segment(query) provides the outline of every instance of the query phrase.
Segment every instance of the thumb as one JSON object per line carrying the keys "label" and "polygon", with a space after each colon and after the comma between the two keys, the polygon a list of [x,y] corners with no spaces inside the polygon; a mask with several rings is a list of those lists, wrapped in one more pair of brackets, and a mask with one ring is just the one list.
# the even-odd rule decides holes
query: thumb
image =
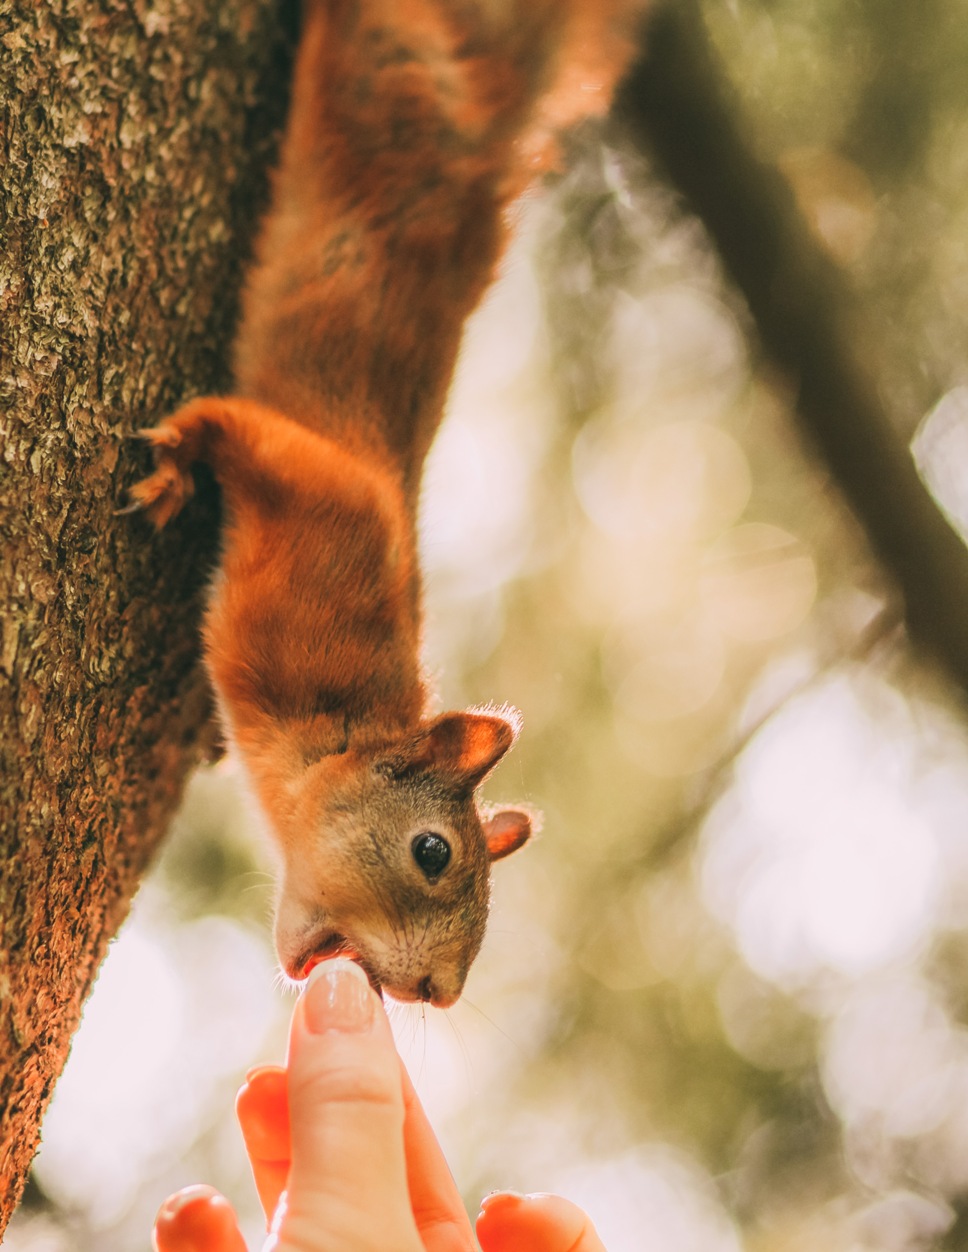
{"label": "thumb", "polygon": [[476,1231],[483,1252],[606,1252],[589,1217],[576,1205],[558,1196],[546,1194],[520,1195],[510,1192],[501,1192],[485,1197],[477,1220]]}
{"label": "thumb", "polygon": [[400,1068],[386,1016],[362,969],[354,962],[338,959],[321,962],[313,970],[292,1018],[287,1069],[291,1132],[291,1164],[286,1208],[278,1227],[278,1252],[311,1248],[423,1252],[409,1201],[403,1139],[404,1108]]}

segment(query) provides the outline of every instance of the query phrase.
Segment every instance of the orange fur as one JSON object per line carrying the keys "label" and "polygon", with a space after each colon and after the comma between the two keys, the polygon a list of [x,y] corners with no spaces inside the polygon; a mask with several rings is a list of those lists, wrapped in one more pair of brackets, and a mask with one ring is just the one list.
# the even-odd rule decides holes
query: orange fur
{"label": "orange fur", "polygon": [[[483,711],[429,717],[419,661],[420,596],[413,524],[421,467],[440,420],[465,321],[491,279],[505,241],[507,205],[552,158],[559,127],[603,108],[629,49],[617,22],[628,5],[604,0],[308,0],[289,116],[273,198],[246,289],[234,356],[236,396],[197,399],[145,435],[154,448],[156,471],[132,489],[133,504],[162,526],[192,494],[191,464],[209,462],[222,488],[225,513],[223,553],[204,626],[205,655],[230,741],[246,767],[283,859],[276,942],[286,971],[299,978],[315,955],[350,949],[378,982],[403,998],[453,1002],[480,944],[487,912],[489,862],[519,847],[530,833],[530,816],[516,809],[486,816],[475,806],[474,789],[514,740],[516,719]],[[429,834],[446,841],[450,859],[439,872],[428,846],[417,846]]]}

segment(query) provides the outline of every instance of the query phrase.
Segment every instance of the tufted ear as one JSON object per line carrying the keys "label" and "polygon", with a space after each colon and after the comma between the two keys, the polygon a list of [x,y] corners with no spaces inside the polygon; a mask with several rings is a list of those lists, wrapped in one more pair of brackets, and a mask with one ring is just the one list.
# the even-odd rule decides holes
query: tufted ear
{"label": "tufted ear", "polygon": [[532,822],[531,815],[524,811],[511,809],[498,812],[482,822],[489,859],[493,862],[507,856],[516,851],[528,841],[532,833]]}
{"label": "tufted ear", "polygon": [[433,747],[433,767],[459,784],[472,789],[477,786],[512,746],[516,734],[515,729],[507,719],[495,715],[460,712],[444,714],[431,723],[430,736]]}
{"label": "tufted ear", "polygon": [[420,772],[435,772],[446,782],[463,790],[473,790],[495,766],[514,742],[518,728],[509,710],[507,717],[488,713],[462,712],[445,713],[432,720],[423,731],[378,765],[384,772],[397,776]]}

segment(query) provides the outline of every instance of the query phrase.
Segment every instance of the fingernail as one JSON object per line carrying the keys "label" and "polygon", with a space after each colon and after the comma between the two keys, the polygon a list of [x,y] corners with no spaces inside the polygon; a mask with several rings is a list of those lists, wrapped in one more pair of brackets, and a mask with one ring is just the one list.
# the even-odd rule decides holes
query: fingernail
{"label": "fingernail", "polygon": [[364,971],[353,961],[337,958],[318,963],[311,971],[304,995],[304,1009],[306,1025],[311,1033],[322,1034],[331,1031],[354,1033],[366,1032],[374,1019],[374,997]]}
{"label": "fingernail", "polygon": [[266,1073],[284,1073],[285,1071],[279,1066],[268,1064],[259,1064],[248,1069],[245,1075],[245,1079],[246,1083],[251,1083],[257,1078]]}
{"label": "fingernail", "polygon": [[491,1192],[481,1200],[479,1217],[489,1209],[511,1208],[516,1206],[528,1198],[520,1193],[513,1191],[504,1190]]}

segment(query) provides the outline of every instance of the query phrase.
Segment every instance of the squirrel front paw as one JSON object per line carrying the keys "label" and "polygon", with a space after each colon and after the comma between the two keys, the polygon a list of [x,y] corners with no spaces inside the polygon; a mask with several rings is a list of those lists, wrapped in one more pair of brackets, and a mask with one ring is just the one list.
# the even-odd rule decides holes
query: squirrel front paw
{"label": "squirrel front paw", "polygon": [[194,482],[190,468],[193,457],[187,447],[182,431],[174,421],[166,421],[156,427],[136,432],[132,437],[149,443],[154,452],[155,468],[153,473],[129,488],[127,505],[117,511],[121,515],[144,512],[157,529],[163,528],[181,509],[194,492]]}

